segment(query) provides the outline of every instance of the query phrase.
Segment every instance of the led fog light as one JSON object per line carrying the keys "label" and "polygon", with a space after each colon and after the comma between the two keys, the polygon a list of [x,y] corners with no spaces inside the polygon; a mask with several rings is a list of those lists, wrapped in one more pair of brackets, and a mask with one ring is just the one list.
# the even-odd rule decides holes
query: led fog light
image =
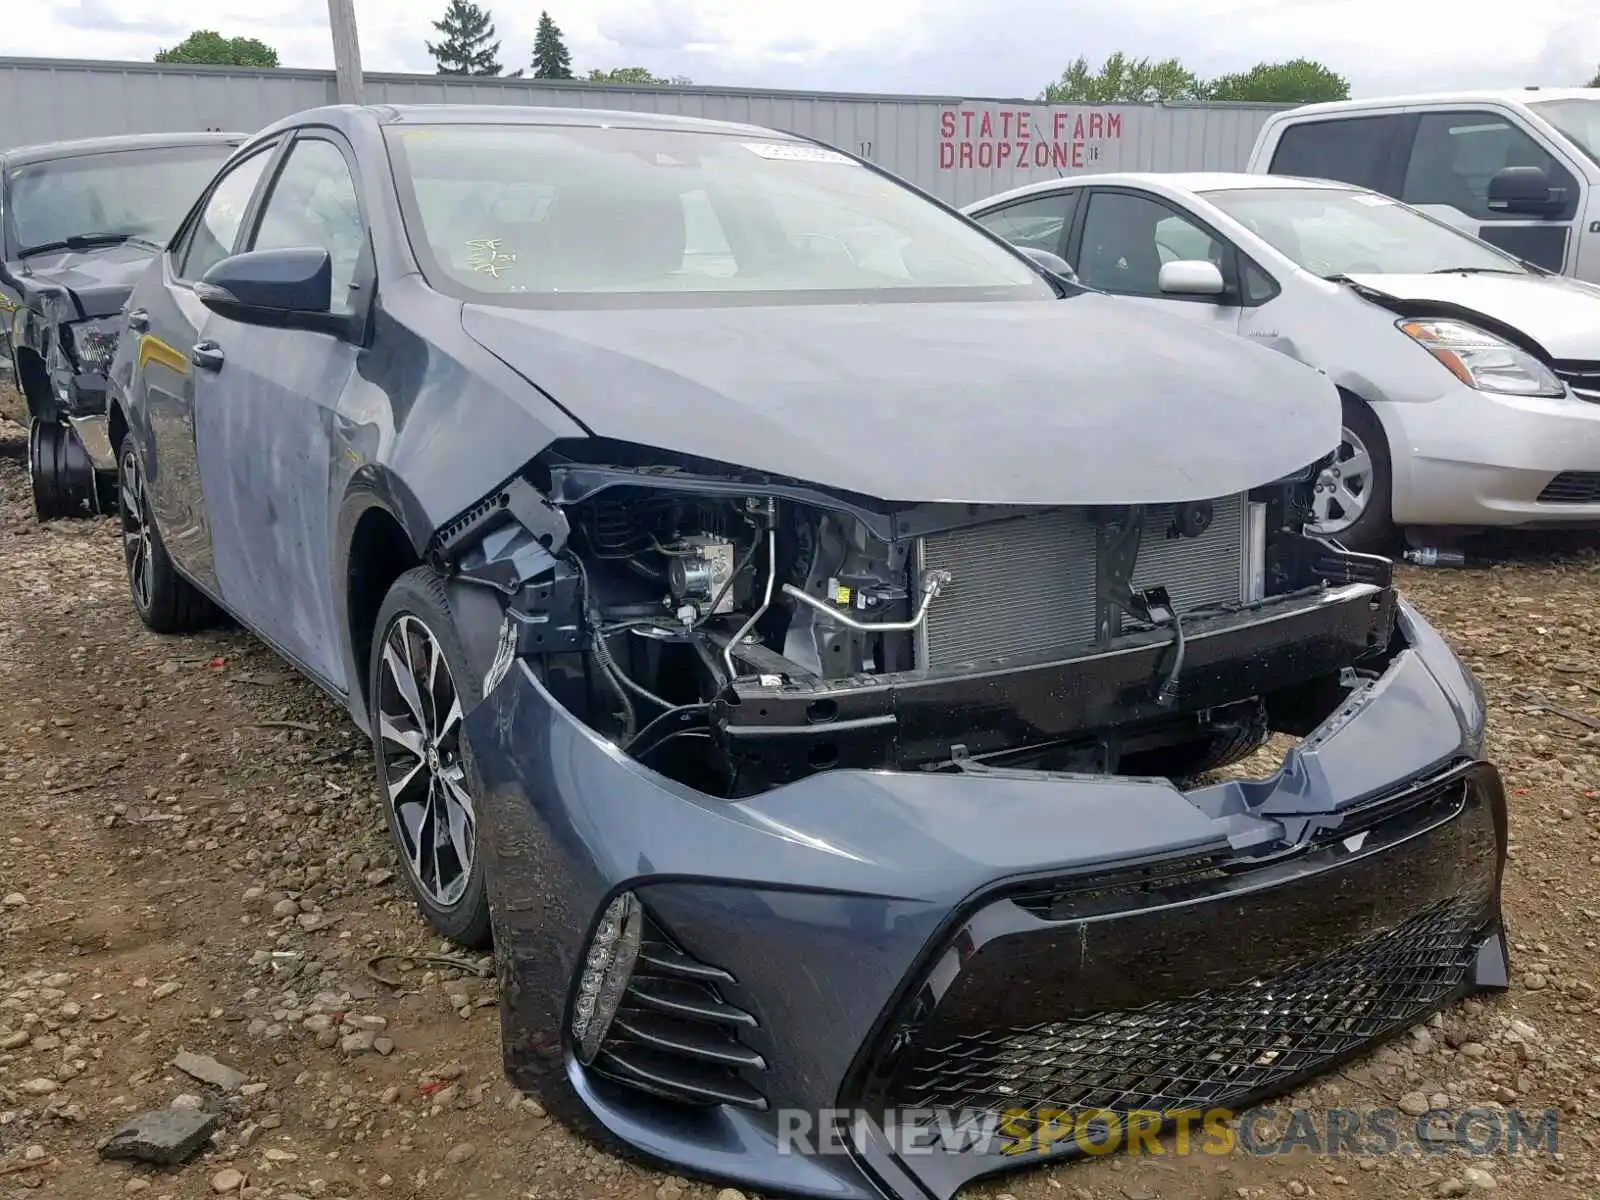
{"label": "led fog light", "polygon": [[606,909],[595,932],[584,965],[572,1019],[572,1033],[579,1060],[586,1064],[593,1060],[614,1018],[633,970],[640,948],[643,921],[642,910],[635,896],[626,892],[617,896]]}

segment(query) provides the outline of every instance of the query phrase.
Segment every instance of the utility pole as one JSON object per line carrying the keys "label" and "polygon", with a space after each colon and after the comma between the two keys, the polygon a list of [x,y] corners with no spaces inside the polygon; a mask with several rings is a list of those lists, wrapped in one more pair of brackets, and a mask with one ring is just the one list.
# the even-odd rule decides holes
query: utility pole
{"label": "utility pole", "polygon": [[328,0],[329,14],[335,61],[338,99],[341,104],[364,104],[364,88],[354,4],[354,0]]}

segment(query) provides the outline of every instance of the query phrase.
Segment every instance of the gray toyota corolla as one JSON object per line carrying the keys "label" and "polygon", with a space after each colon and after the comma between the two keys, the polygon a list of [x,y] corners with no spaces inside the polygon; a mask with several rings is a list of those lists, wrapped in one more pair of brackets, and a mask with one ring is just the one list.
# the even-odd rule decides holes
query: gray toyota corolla
{"label": "gray toyota corolla", "polygon": [[[1474,989],[1505,986],[1500,909],[1506,801],[1484,753],[1482,694],[1459,659],[1393,589],[1389,562],[1302,533],[1316,470],[1339,442],[1340,400],[1328,379],[1282,355],[1075,287],[946,207],[851,156],[772,130],[631,113],[454,107],[316,110],[263,130],[219,172],[131,297],[111,381],[124,547],[134,605],[152,630],[178,633],[225,609],[340,700],[372,738],[383,810],[420,911],[445,936],[496,947],[508,1074],[586,1135],[766,1193],[944,1198],[977,1174],[1113,1143],[1129,1125],[1242,1106],[1342,1060]],[[1293,744],[1265,778],[1226,772],[1275,731]]]}

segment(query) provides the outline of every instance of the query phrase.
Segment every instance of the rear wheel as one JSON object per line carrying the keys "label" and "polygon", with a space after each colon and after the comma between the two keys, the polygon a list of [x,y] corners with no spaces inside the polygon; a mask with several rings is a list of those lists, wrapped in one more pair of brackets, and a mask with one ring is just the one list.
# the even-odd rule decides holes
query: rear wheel
{"label": "rear wheel", "polygon": [[207,626],[217,613],[206,597],[176,571],[168,555],[151,515],[139,455],[131,433],[124,437],[118,454],[117,504],[126,571],[135,610],[143,624],[155,633],[168,634],[185,633]]}
{"label": "rear wheel", "polygon": [[1314,483],[1311,501],[1312,518],[1305,526],[1306,533],[1338,541],[1353,551],[1381,554],[1391,553],[1397,536],[1392,519],[1392,472],[1388,446],[1381,424],[1365,403],[1348,396],[1343,399],[1342,436],[1336,460],[1323,469]]}
{"label": "rear wheel", "polygon": [[417,567],[403,574],[391,588],[378,616],[370,666],[371,719],[380,797],[407,883],[426,921],[442,936],[474,949],[489,941],[489,915],[479,843],[478,810],[463,759],[462,719],[478,699],[477,682],[468,665],[441,576],[429,567]]}

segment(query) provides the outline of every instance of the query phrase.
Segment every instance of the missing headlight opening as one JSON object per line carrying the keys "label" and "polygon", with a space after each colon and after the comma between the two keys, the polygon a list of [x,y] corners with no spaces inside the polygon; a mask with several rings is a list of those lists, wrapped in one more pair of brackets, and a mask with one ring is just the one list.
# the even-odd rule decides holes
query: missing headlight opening
{"label": "missing headlight opening", "polygon": [[743,798],[830,768],[947,772],[1074,772],[1191,778],[1247,757],[1275,731],[1303,737],[1335,714],[1376,676],[1397,647],[1389,562],[1301,534],[1312,470],[1245,493],[1163,505],[1034,509],[945,504],[892,505],[701,464],[592,465],[559,459],[544,463],[440,532],[435,555],[467,581],[492,584],[504,595],[504,621],[485,683],[492,690],[520,658],[569,712],[652,769],[715,796]]}

